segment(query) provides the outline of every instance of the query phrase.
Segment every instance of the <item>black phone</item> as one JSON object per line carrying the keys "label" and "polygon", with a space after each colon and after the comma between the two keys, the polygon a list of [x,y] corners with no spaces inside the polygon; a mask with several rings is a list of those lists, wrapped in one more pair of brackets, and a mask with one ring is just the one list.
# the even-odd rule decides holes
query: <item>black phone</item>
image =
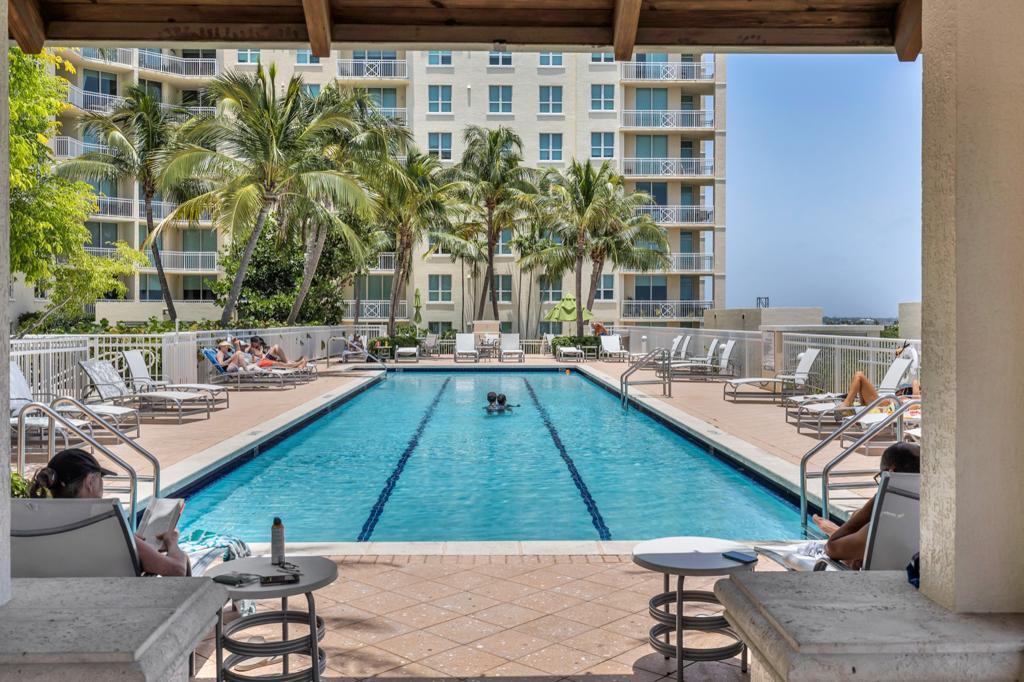
{"label": "black phone", "polygon": [[722,552],[723,557],[740,563],[747,564],[755,563],[758,561],[758,557],[754,554],[736,551]]}
{"label": "black phone", "polygon": [[297,574],[279,574],[281,575],[261,576],[260,579],[260,586],[271,586],[284,585],[298,583],[301,577]]}

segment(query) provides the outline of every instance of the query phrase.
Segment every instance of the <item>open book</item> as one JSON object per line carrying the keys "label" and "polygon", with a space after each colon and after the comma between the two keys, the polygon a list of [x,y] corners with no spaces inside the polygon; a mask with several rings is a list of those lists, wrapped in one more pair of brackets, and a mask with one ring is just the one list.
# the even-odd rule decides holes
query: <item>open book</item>
{"label": "open book", "polygon": [[170,530],[176,528],[185,503],[184,499],[178,498],[154,498],[148,505],[136,531],[136,535],[140,537],[146,542],[154,547],[161,548],[163,543],[156,537]]}

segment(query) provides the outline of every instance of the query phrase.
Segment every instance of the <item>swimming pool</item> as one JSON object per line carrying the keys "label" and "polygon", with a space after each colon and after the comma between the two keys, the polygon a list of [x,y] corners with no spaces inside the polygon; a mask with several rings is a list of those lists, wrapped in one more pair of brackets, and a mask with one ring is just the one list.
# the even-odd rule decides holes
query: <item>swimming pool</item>
{"label": "swimming pool", "polygon": [[[658,421],[635,410],[623,413],[616,397],[575,372],[500,371],[428,372],[398,372],[189,496],[182,521],[185,531],[200,528],[234,535],[251,542],[267,542],[273,516],[283,517],[288,541],[635,540],[670,535],[704,535],[732,539],[779,539],[800,537],[799,512],[794,505]],[[483,408],[487,391],[505,392],[516,407],[512,414],[488,415]]]}

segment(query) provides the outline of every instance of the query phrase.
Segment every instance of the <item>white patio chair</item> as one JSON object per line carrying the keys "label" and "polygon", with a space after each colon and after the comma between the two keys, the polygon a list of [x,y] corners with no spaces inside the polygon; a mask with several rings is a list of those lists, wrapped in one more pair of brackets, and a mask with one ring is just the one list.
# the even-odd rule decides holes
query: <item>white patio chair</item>
{"label": "white patio chair", "polygon": [[456,336],[456,342],[453,357],[454,362],[458,362],[460,358],[470,358],[475,362],[479,362],[479,352],[475,347],[475,335],[471,333],[458,333]]}
{"label": "white patio chair", "polygon": [[735,346],[735,340],[730,339],[721,345],[721,352],[717,359],[708,364],[702,362],[690,363],[672,363],[672,377],[706,380],[715,377],[726,377],[734,375],[734,367],[731,356]]}
{"label": "white patio chair", "polygon": [[396,363],[401,362],[403,358],[408,359],[415,363],[418,363],[419,357],[419,348],[415,346],[413,347],[396,347],[394,359]]}
{"label": "white patio chair", "polygon": [[617,334],[612,335],[604,335],[600,336],[601,347],[599,357],[611,359],[618,361],[627,361],[630,357],[630,353],[621,347],[621,336]]}
{"label": "white patio chair", "polygon": [[517,333],[500,334],[500,346],[499,361],[503,362],[507,359],[525,363],[525,353],[520,346],[520,335]]}
{"label": "white patio chair", "polygon": [[571,359],[581,363],[585,358],[585,354],[583,350],[575,346],[560,346],[557,351],[557,357],[561,360]]}
{"label": "white patio chair", "polygon": [[715,354],[718,350],[719,346],[719,340],[717,337],[712,339],[705,357],[699,358],[684,359],[679,361],[674,361],[670,364],[673,370],[678,369],[686,370],[694,366],[700,365],[705,367],[710,366],[714,362]]}
{"label": "white patio chair", "polygon": [[131,376],[131,384],[137,390],[147,391],[152,390],[172,390],[190,392],[200,392],[209,394],[215,409],[220,402],[224,403],[225,408],[229,407],[229,398],[230,392],[227,387],[222,384],[198,383],[171,383],[166,381],[153,379],[141,350],[135,350],[121,351]]}
{"label": "white patio chair", "polygon": [[111,363],[107,361],[95,360],[87,360],[79,362],[90,383],[90,387],[86,394],[95,393],[101,403],[118,405],[128,403],[139,409],[140,414],[153,417],[176,413],[179,425],[185,415],[204,414],[208,420],[212,409],[212,400],[208,394],[182,391],[150,391],[140,392],[131,390]]}
{"label": "white patio chair", "polygon": [[[800,360],[795,370],[791,373],[779,373],[772,377],[753,377],[730,379],[723,383],[723,399],[731,399],[735,402],[742,398],[758,400],[765,399],[776,400],[786,395],[787,389],[791,392],[795,392],[809,385],[811,370],[820,354],[820,349],[814,348],[807,348],[801,355]],[[747,387],[751,387],[757,390],[747,391],[740,390]]]}
{"label": "white patio chair", "polygon": [[[857,414],[866,407],[862,406],[844,406],[840,398],[826,402],[802,404],[787,409],[787,422],[792,413],[799,433],[813,428],[815,433],[822,435],[826,427],[834,427],[845,417]],[[911,364],[911,359],[899,357],[894,359],[880,383],[876,388],[879,396],[894,395],[898,389]]]}

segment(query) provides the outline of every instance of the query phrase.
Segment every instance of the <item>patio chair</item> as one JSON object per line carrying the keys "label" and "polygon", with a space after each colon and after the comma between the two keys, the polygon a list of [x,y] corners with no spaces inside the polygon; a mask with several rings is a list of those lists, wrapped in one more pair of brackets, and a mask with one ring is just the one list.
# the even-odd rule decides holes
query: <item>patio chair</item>
{"label": "patio chair", "polygon": [[201,352],[212,367],[214,372],[214,382],[232,386],[237,389],[248,388],[263,388],[276,386],[280,388],[294,388],[300,379],[296,374],[288,370],[268,369],[255,368],[251,370],[228,372],[217,360],[216,349],[205,348]]}
{"label": "patio chair", "polygon": [[111,362],[98,360],[78,361],[91,384],[85,396],[94,393],[102,404],[112,404],[117,405],[128,403],[137,408],[140,414],[153,417],[176,414],[179,425],[185,415],[204,414],[208,420],[212,409],[212,400],[208,394],[180,391],[153,391],[137,392],[129,388]]}
{"label": "patio chair", "polygon": [[439,345],[439,336],[436,334],[427,334],[420,343],[420,348],[424,356],[430,357],[438,353]]}
{"label": "patio chair", "polygon": [[[784,397],[787,393],[787,389],[794,393],[809,385],[811,370],[820,354],[820,349],[814,348],[807,348],[802,354],[795,370],[790,373],[780,373],[772,377],[753,377],[730,379],[723,384],[723,399],[732,399],[735,403],[741,399],[761,400],[768,399],[773,401]],[[757,390],[747,391],[740,390],[747,387],[752,387]]]}
{"label": "patio chair", "polygon": [[559,360],[572,359],[578,362],[582,362],[585,358],[585,353],[581,348],[574,346],[560,346],[557,351],[557,356]]}
{"label": "patio chair", "polygon": [[409,359],[413,362],[418,362],[419,358],[419,349],[417,345],[412,347],[396,347],[394,358],[396,363],[401,362],[403,358]]}
{"label": "patio chair", "polygon": [[713,378],[729,377],[735,375],[735,370],[731,357],[736,341],[730,339],[720,346],[721,350],[718,359],[706,364],[702,362],[690,363],[671,363],[671,373],[674,378],[682,378],[706,380]]}
{"label": "patio chair", "polygon": [[520,362],[525,362],[525,353],[520,346],[520,336],[517,332],[516,333],[501,334],[500,339],[499,361],[503,362],[507,359],[511,359]]}
{"label": "patio chair", "polygon": [[612,335],[604,335],[600,336],[601,348],[600,347],[599,357],[611,359],[618,361],[627,361],[630,357],[630,353],[621,347],[621,336],[617,334]]}
{"label": "patio chair", "polygon": [[214,409],[219,403],[224,402],[225,408],[229,407],[229,392],[226,386],[220,384],[198,383],[171,383],[166,381],[152,379],[147,364],[140,350],[121,351],[131,376],[131,382],[136,390],[172,390],[190,392],[206,393],[210,396]]}
{"label": "patio chair", "polygon": [[475,335],[471,333],[458,333],[456,336],[456,343],[453,355],[453,360],[457,363],[460,358],[471,358],[475,363],[479,361],[480,355],[478,351],[475,347]]}
{"label": "patio chair", "polygon": [[542,351],[553,352],[553,345],[552,343],[556,335],[552,333],[544,333],[543,336]]}
{"label": "patio chair", "polygon": [[686,370],[694,366],[701,365],[706,367],[711,365],[714,361],[715,354],[719,349],[719,340],[716,336],[710,343],[706,356],[702,358],[683,359],[679,361],[674,361],[670,364],[673,370],[678,369]]}
{"label": "patio chair", "polygon": [[[806,404],[800,404],[792,408],[787,408],[787,422],[791,413],[794,417],[798,433],[813,427],[819,436],[823,434],[825,428],[839,424],[843,418],[859,413],[865,407],[861,406],[844,406],[839,398],[825,402],[817,402]],[[882,380],[876,388],[879,396],[894,395],[911,365],[911,359],[899,357],[894,359]]]}

